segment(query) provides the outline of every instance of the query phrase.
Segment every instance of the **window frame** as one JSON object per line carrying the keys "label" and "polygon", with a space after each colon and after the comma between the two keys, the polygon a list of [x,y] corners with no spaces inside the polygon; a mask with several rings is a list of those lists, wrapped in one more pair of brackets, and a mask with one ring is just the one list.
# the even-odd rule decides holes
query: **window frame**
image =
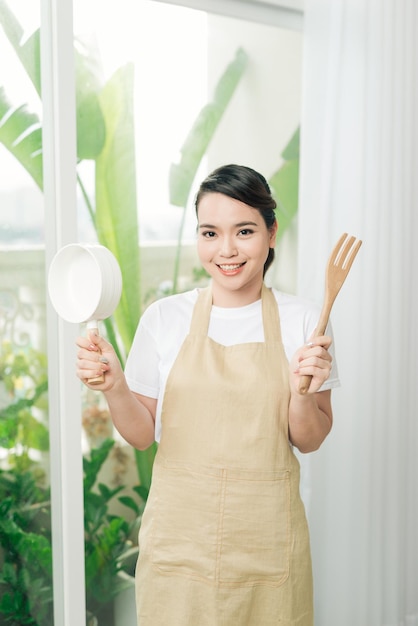
{"label": "window frame", "polygon": [[303,30],[304,0],[154,0],[152,1],[183,6],[212,13],[216,13],[221,15],[263,23],[268,25],[297,30]]}

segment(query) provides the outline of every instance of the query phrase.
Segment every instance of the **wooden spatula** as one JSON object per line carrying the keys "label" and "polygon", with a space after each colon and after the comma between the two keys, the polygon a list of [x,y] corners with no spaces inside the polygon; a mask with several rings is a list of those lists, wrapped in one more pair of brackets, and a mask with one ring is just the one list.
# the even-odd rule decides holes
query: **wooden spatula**
{"label": "wooden spatula", "polygon": [[[324,335],[327,327],[331,310],[334,302],[348,274],[357,253],[362,243],[362,241],[355,238],[344,233],[340,238],[334,248],[329,258],[326,269],[325,290],[324,301],[318,324],[315,330],[315,336],[319,336]],[[312,377],[308,374],[301,377],[299,389],[300,393],[304,394],[308,391]]]}

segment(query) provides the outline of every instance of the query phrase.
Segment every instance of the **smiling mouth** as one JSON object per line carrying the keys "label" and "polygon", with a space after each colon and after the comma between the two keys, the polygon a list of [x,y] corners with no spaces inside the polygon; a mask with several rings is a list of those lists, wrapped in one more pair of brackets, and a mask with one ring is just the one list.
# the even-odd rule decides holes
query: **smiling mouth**
{"label": "smiling mouth", "polygon": [[239,269],[244,265],[245,265],[245,262],[241,263],[235,264],[218,264],[218,267],[223,271],[227,271],[225,272],[231,271],[235,271]]}

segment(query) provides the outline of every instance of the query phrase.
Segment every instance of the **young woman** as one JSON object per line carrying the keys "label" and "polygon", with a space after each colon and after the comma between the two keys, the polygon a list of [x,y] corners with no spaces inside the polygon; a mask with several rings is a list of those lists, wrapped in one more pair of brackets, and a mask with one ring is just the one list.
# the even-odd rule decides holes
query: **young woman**
{"label": "young woman", "polygon": [[[311,565],[308,530],[299,490],[299,466],[292,447],[306,453],[318,449],[332,426],[331,388],[338,384],[335,363],[332,368],[331,337],[313,335],[320,310],[300,299],[265,287],[264,276],[273,259],[277,227],[274,210],[276,206],[265,178],[247,166],[229,165],[216,169],[201,185],[196,198],[199,258],[212,280],[207,288],[167,297],[152,304],[142,316],[124,373],[110,344],[100,337],[79,338],[77,374],[83,382],[104,370],[105,382],[94,388],[103,390],[116,428],[132,446],[145,450],[155,439],[160,443],[154,464],[152,485],[139,536],[140,552],[136,575],[138,626],[313,626]],[[306,373],[313,377],[307,394],[299,394],[299,379]]]}

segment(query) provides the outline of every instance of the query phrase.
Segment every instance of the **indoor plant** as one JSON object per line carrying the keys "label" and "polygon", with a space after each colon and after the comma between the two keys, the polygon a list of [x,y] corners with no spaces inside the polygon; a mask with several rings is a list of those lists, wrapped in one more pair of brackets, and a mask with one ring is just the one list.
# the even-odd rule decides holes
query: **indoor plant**
{"label": "indoor plant", "polygon": [[[51,505],[47,472],[41,460],[48,450],[48,433],[44,422],[47,410],[46,360],[44,355],[30,348],[16,349],[4,341],[0,359],[0,385],[3,398],[9,397],[9,404],[0,410],[0,446],[8,452],[0,467],[0,624],[50,626],[53,614],[51,521]],[[127,559],[136,558],[137,550],[135,538],[146,497],[146,490],[139,485],[128,488],[124,485],[110,486],[101,482],[99,474],[115,445],[115,440],[107,439],[83,457],[86,599],[87,612],[99,618],[99,624],[112,624],[111,618],[114,596],[132,583],[120,574],[125,571]],[[131,521],[127,521],[127,516],[112,514],[111,507],[115,499],[132,512]]]}

